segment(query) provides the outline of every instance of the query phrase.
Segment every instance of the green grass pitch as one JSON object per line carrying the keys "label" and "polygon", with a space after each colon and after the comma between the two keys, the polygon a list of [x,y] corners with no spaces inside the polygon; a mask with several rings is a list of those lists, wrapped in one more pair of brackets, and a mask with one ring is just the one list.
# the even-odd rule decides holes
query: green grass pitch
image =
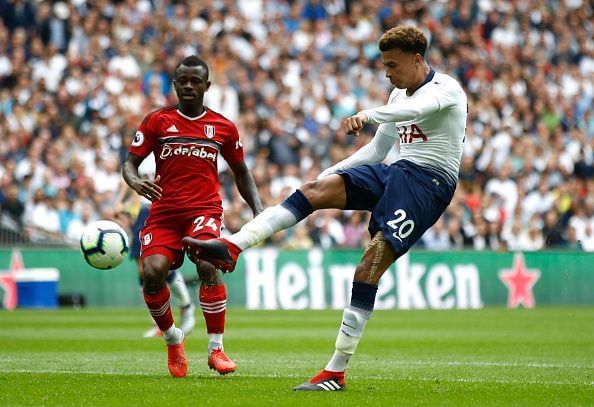
{"label": "green grass pitch", "polygon": [[203,322],[199,322],[195,331],[185,342],[191,372],[186,379],[172,379],[166,369],[166,348],[161,338],[142,339],[140,334],[149,327],[147,311],[140,309],[102,309],[0,312],[0,406],[30,405],[91,406],[199,406],[206,405],[335,406],[434,405],[469,406],[555,406],[594,405],[594,308],[542,308],[531,310],[488,309],[468,311],[375,311],[347,372],[347,390],[341,393],[329,392],[302,393],[290,390],[323,368],[331,354],[341,315],[341,311],[251,311],[229,308],[225,344],[227,353],[239,363],[237,373],[222,377],[209,370],[206,363],[206,338]]}

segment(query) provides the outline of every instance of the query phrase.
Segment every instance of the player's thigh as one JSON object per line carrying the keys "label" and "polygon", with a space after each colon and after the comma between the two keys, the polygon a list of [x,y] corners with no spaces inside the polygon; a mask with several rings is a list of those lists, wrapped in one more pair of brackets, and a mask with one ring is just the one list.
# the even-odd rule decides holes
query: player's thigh
{"label": "player's thigh", "polygon": [[183,264],[183,253],[181,245],[181,240],[182,236],[180,231],[173,224],[169,225],[161,224],[149,224],[144,227],[140,233],[141,252],[140,255],[145,269],[147,265],[146,259],[150,256],[157,255],[163,255],[167,260],[171,269],[175,269],[179,267]]}
{"label": "player's thigh", "polygon": [[331,208],[342,209],[346,206],[346,194],[344,182],[341,176],[336,174],[334,174],[321,179],[305,183],[299,188],[311,204],[314,210]]}
{"label": "player's thigh", "polygon": [[377,285],[381,277],[391,264],[396,260],[397,256],[395,251],[388,240],[384,237],[382,232],[378,231],[373,237],[365,251],[362,258],[355,271],[354,281]]}
{"label": "player's thigh", "polygon": [[376,164],[372,165],[364,165],[336,172],[342,179],[344,187],[345,202],[341,209],[352,210],[364,210],[371,211],[376,205],[379,199],[383,196],[387,179],[387,166],[382,164]]}
{"label": "player's thigh", "polygon": [[407,171],[395,170],[388,181],[384,194],[372,211],[369,230],[372,235],[379,231],[383,233],[384,237],[389,241],[396,254],[396,258],[407,252],[429,227],[433,225],[446,209],[447,205],[435,192],[430,184],[420,182]]}

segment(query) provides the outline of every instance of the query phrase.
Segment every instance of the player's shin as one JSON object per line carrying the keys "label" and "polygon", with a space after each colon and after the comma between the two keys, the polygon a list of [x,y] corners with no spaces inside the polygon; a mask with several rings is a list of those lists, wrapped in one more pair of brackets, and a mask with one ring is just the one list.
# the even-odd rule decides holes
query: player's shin
{"label": "player's shin", "polygon": [[181,342],[183,339],[183,332],[175,327],[170,306],[170,293],[168,287],[165,286],[155,293],[150,293],[144,292],[144,299],[150,313],[158,327],[163,333],[164,338],[168,344],[175,344]]}
{"label": "player's shin", "polygon": [[305,218],[313,212],[313,208],[301,191],[297,190],[282,203],[273,207],[268,208],[252,220],[242,227],[240,231],[227,238],[229,241],[243,250],[253,246],[263,241],[277,232],[293,226]]}
{"label": "player's shin", "polygon": [[333,356],[326,366],[324,370],[334,372],[343,372],[355,351],[366,325],[372,314],[377,290],[377,285],[354,281],[353,284],[351,300],[350,306],[344,310],[341,324],[335,344],[335,352]]}
{"label": "player's shin", "polygon": [[207,285],[203,283],[200,287],[199,294],[200,303],[206,323],[207,331],[209,338],[209,355],[215,349],[223,349],[223,336],[225,324],[226,312],[226,302],[227,296],[225,284]]}

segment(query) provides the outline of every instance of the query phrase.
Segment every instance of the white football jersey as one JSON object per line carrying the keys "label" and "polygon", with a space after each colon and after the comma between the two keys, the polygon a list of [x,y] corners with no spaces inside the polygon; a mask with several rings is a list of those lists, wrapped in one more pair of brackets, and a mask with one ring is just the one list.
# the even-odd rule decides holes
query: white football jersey
{"label": "white football jersey", "polygon": [[463,148],[467,116],[467,98],[460,84],[451,76],[431,70],[426,82],[416,90],[412,96],[408,96],[405,89],[396,88],[392,91],[387,105],[373,109],[363,110],[371,122],[380,123],[377,132],[393,138],[398,138],[400,145],[400,159],[406,159],[420,166],[429,167],[455,182],[457,181]]}

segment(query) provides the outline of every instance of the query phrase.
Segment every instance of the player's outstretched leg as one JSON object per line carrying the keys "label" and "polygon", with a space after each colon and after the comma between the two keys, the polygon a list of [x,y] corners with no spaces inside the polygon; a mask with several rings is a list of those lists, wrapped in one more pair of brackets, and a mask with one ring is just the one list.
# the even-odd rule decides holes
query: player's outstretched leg
{"label": "player's outstretched leg", "polygon": [[202,259],[211,263],[216,267],[224,271],[233,271],[239,255],[242,251],[259,243],[281,230],[289,228],[305,218],[314,211],[312,205],[301,191],[297,190],[282,203],[273,207],[268,208],[242,227],[240,231],[230,236],[226,239],[221,238],[201,241],[187,236],[181,241],[191,260]]}

